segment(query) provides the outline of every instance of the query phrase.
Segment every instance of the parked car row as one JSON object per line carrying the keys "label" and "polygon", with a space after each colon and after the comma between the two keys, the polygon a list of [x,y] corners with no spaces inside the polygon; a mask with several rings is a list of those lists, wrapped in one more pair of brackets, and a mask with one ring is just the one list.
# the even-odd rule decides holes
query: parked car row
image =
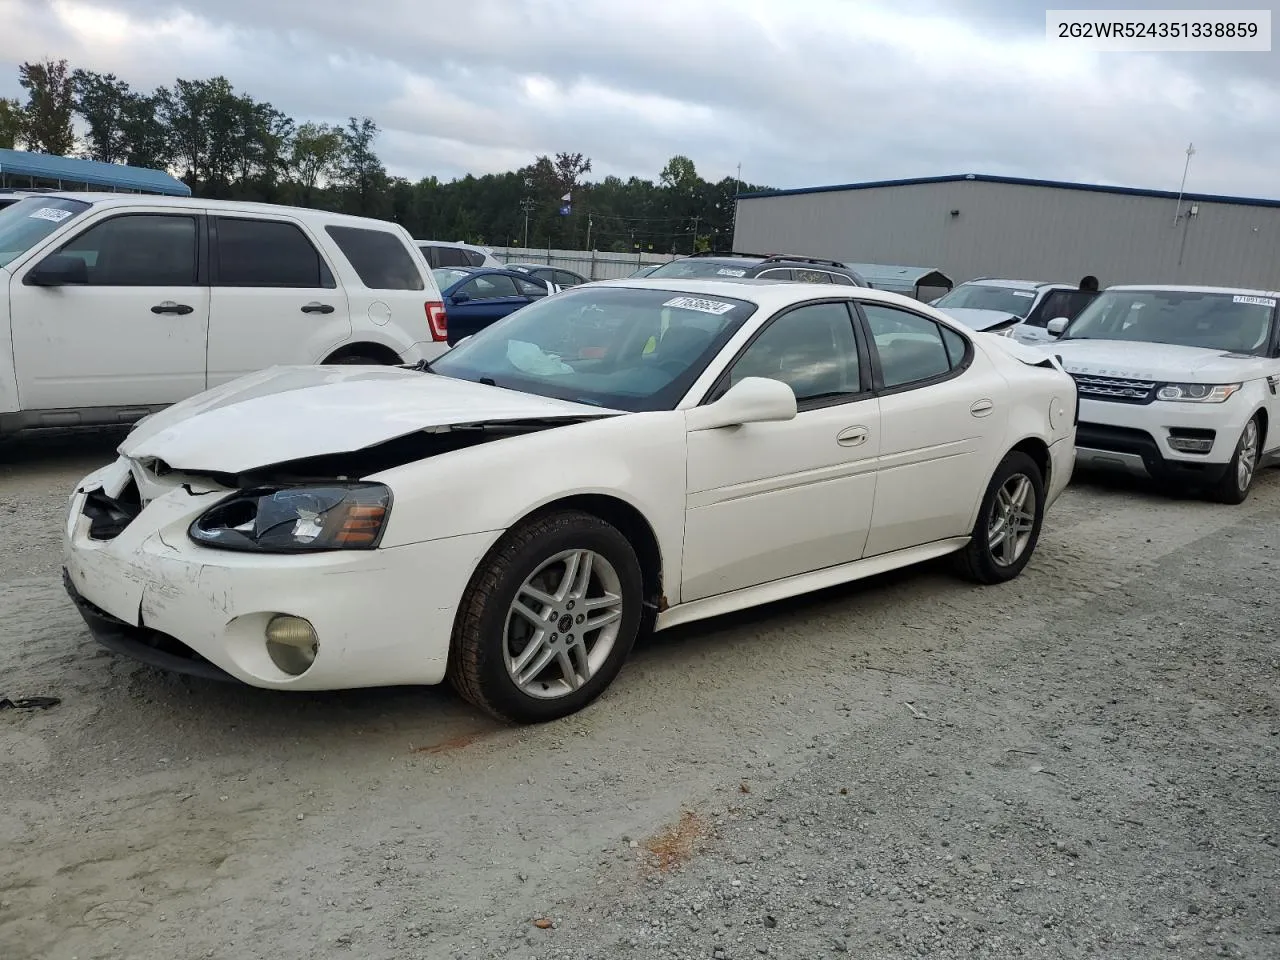
{"label": "parked car row", "polygon": [[1168,285],[1125,285],[1092,292],[1069,284],[981,278],[959,285],[933,304],[972,329],[990,332],[1053,352],[1075,380],[1081,401],[1077,460],[1082,466],[1121,471],[1204,494],[1220,502],[1237,505],[1246,499],[1258,468],[1280,460],[1280,429],[1272,429],[1273,419],[1280,425],[1280,329],[1277,291]]}
{"label": "parked car row", "polygon": [[1276,293],[1171,287],[1114,287],[1086,299],[1068,285],[982,279],[959,287],[933,305],[873,287],[843,262],[734,252],[699,254],[657,266],[644,278],[565,285],[539,264],[488,265],[484,249],[416,240],[394,224],[309,210],[175,198],[56,193],[21,198],[0,213],[0,369],[12,364],[17,379],[0,383],[0,428],[134,421],[115,461],[83,479],[70,498],[64,531],[65,588],[104,645],[165,669],[287,691],[449,681],[470,702],[509,721],[540,722],[583,708],[613,682],[638,635],[949,555],[968,579],[991,585],[1015,578],[1032,558],[1045,516],[1079,463],[1190,478],[1219,501],[1241,503],[1259,465],[1280,451],[1268,427],[1279,413],[1280,335]]}

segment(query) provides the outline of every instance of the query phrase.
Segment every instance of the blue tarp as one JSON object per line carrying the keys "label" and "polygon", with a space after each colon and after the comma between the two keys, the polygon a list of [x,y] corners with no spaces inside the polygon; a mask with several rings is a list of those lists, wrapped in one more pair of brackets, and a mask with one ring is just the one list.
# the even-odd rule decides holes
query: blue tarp
{"label": "blue tarp", "polygon": [[191,196],[191,189],[179,180],[160,170],[0,148],[0,175],[7,176],[34,177],[42,180],[60,182],[66,190],[82,186],[177,196]]}

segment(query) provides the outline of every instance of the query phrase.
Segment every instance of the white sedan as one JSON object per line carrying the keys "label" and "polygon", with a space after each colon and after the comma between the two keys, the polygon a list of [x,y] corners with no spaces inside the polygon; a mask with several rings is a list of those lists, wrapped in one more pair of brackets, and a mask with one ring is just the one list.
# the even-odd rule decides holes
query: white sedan
{"label": "white sedan", "polygon": [[581,709],[613,682],[638,635],[954,554],[967,577],[989,585],[1017,577],[1034,553],[1044,513],[1069,482],[1075,453],[1075,387],[1054,358],[995,336],[968,333],[937,310],[898,295],[870,289],[751,280],[627,280],[583,285],[530,305],[476,334],[427,368],[272,368],[199,395],[144,420],[122,443],[117,461],[83,479],[70,499],[65,526],[65,583],[96,637],[108,647],[163,668],[277,689],[309,690],[449,681],[474,705],[515,722],[545,721]]}

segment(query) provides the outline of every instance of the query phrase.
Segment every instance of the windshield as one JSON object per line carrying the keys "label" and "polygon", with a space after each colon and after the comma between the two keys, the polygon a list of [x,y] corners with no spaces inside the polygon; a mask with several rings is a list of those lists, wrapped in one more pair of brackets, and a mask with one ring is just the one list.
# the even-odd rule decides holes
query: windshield
{"label": "windshield", "polygon": [[750,266],[755,263],[740,263],[729,261],[698,258],[682,258],[663,264],[652,270],[647,276],[652,279],[686,278],[745,277]]}
{"label": "windshield", "polygon": [[5,266],[43,240],[62,224],[89,209],[90,204],[78,200],[50,197],[30,197],[0,209],[0,266]]}
{"label": "windshield", "polygon": [[933,306],[939,309],[955,308],[992,310],[1011,314],[1025,319],[1035,301],[1035,291],[983,284],[961,284],[935,302]]}
{"label": "windshield", "polygon": [[455,378],[483,382],[520,391],[633,412],[672,409],[729,338],[756,309],[756,304],[724,297],[702,297],[670,291],[615,287],[573,289],[526,306],[482,330],[431,364],[432,371]]}
{"label": "windshield", "polygon": [[444,290],[461,280],[471,276],[471,271],[454,268],[436,268],[431,271],[439,289]]}
{"label": "windshield", "polygon": [[1103,291],[1070,325],[1063,339],[1097,339],[1171,344],[1246,354],[1257,354],[1267,346],[1277,300],[1263,295],[1153,290]]}

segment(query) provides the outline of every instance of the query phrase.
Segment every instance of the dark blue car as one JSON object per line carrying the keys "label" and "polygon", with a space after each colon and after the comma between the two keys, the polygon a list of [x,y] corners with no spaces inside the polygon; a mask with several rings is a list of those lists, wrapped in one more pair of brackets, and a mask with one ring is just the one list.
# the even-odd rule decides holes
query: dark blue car
{"label": "dark blue car", "polygon": [[533,301],[559,291],[557,287],[517,271],[489,268],[446,267],[432,270],[442,294],[447,320],[447,341],[451,346]]}

